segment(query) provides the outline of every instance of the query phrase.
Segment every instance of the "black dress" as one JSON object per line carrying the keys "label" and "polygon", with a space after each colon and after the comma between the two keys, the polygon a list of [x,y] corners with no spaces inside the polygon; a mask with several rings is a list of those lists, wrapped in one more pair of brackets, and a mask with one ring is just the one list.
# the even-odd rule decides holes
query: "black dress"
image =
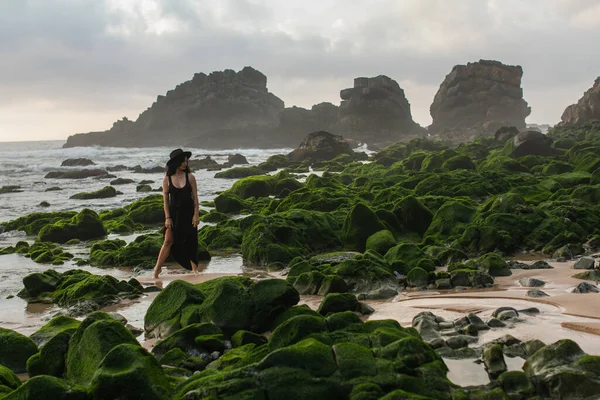
{"label": "black dress", "polygon": [[[198,248],[197,227],[192,226],[192,219],[194,215],[194,201],[192,195],[192,190],[187,173],[185,173],[186,183],[183,188],[178,188],[173,185],[170,175],[168,176],[169,184],[168,194],[169,198],[169,210],[173,226],[173,242],[170,255],[184,268],[191,270],[190,261],[197,265],[198,263]],[[167,229],[163,229],[163,236],[166,230]]]}

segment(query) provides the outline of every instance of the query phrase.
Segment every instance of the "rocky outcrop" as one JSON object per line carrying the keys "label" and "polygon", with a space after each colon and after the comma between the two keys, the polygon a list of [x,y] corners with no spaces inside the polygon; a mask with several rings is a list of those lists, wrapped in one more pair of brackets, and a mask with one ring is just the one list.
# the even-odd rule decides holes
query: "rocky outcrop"
{"label": "rocky outcrop", "polygon": [[338,132],[345,137],[367,143],[382,143],[398,141],[403,138],[423,135],[425,130],[412,120],[410,105],[403,90],[395,80],[383,75],[371,78],[361,77],[354,79],[354,87],[342,90],[340,94],[342,101],[339,108],[339,117]]}
{"label": "rocky outcrop", "polygon": [[251,147],[273,145],[282,145],[282,143],[271,143],[279,117],[284,108],[284,102],[267,90],[267,77],[260,72],[250,67],[246,67],[240,71],[227,70],[214,72],[210,74],[196,73],[192,79],[181,84],[164,95],[159,95],[156,101],[133,122],[125,118],[116,122],[109,131],[73,135],[67,140],[66,147],[97,145],[131,147],[171,145],[174,139],[183,145],[206,148]]}
{"label": "rocky outcrop", "polygon": [[504,126],[513,126],[520,130],[526,129],[525,119],[531,111],[523,97],[521,82],[523,72],[521,66],[509,66],[496,61],[481,60],[477,62],[455,66],[442,83],[430,108],[430,112],[433,120],[429,130],[431,134],[461,139],[467,139],[478,134],[493,134],[500,128]]}
{"label": "rocky outcrop", "polygon": [[338,135],[334,135],[328,132],[322,131],[310,133],[300,145],[300,146],[288,155],[291,160],[295,162],[299,162],[309,158],[315,161],[328,160],[332,159],[341,154],[352,154],[353,151],[348,143],[344,141],[343,137]]}
{"label": "rocky outcrop", "polygon": [[573,125],[582,123],[593,119],[600,120],[600,76],[595,81],[594,85],[584,93],[583,97],[575,104],[568,106],[563,113],[559,125]]}

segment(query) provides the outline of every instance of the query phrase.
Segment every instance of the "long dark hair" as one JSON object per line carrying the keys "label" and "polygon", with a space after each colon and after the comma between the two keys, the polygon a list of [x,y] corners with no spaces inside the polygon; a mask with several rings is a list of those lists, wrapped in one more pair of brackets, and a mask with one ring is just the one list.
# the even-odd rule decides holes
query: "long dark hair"
{"label": "long dark hair", "polygon": [[[166,176],[170,176],[174,175],[179,167],[183,162],[186,155],[182,155],[174,160],[173,162],[167,165],[166,170]],[[188,165],[184,171],[184,172],[189,174],[191,172]]]}

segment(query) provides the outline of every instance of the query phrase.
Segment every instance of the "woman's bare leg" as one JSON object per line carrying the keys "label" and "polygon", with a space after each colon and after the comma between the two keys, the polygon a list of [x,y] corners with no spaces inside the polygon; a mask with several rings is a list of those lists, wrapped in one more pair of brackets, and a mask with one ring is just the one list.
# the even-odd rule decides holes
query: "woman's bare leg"
{"label": "woman's bare leg", "polygon": [[194,274],[195,275],[199,275],[197,267],[197,263],[196,265],[191,259],[190,261],[191,267]]}
{"label": "woman's bare leg", "polygon": [[163,244],[159,253],[158,258],[156,264],[154,268],[154,278],[157,279],[162,270],[162,266],[170,254],[170,250],[173,243],[173,234],[171,228],[167,228],[165,233],[164,240]]}

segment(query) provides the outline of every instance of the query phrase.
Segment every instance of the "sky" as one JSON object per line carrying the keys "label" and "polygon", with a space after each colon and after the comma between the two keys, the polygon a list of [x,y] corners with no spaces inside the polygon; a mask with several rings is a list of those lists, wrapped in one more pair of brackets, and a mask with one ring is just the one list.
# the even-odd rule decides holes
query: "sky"
{"label": "sky", "polygon": [[455,65],[488,58],[523,67],[524,97],[532,109],[528,123],[557,123],[566,106],[576,102],[600,74],[600,53],[597,49],[600,32],[600,0],[190,0],[0,0],[0,141],[66,139],[70,134],[109,129],[114,121],[125,116],[134,121],[161,94],[192,78],[195,73],[252,66],[268,76],[268,90],[284,100],[287,107],[295,105],[308,108],[325,100],[339,105],[339,90],[352,86],[354,77],[385,75],[399,82],[411,104],[413,119],[425,127],[431,123],[429,107],[442,81]]}

